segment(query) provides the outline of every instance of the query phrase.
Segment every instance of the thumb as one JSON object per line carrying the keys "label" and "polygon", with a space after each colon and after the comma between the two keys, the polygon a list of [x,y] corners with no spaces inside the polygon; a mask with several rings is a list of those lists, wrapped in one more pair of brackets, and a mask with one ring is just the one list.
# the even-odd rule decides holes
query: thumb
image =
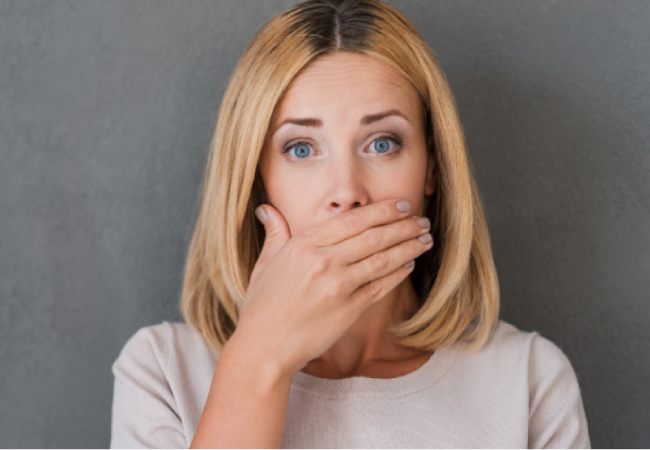
{"label": "thumb", "polygon": [[260,256],[266,258],[272,257],[291,237],[288,225],[282,214],[272,206],[267,204],[261,204],[255,211],[256,216],[265,227],[265,237]]}

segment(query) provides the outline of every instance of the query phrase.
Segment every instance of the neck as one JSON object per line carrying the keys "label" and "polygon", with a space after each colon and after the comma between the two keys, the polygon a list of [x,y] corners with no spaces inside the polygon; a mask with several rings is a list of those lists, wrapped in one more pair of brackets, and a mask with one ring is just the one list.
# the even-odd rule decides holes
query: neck
{"label": "neck", "polygon": [[310,361],[303,371],[309,373],[326,373],[334,377],[341,377],[350,376],[361,371],[373,363],[383,363],[411,358],[422,353],[414,349],[398,345],[391,333],[386,330],[389,326],[403,321],[411,317],[419,308],[417,295],[408,276],[402,283],[363,312],[356,322],[324,353],[320,357]]}

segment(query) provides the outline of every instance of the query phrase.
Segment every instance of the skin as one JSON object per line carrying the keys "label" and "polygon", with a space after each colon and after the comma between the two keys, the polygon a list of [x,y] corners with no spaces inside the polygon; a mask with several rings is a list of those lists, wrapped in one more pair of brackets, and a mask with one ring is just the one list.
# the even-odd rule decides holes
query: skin
{"label": "skin", "polygon": [[[294,78],[275,112],[269,139],[260,157],[259,168],[268,201],[284,216],[292,235],[352,208],[368,205],[388,198],[402,198],[410,201],[413,215],[422,216],[425,195],[432,195],[434,188],[433,177],[434,159],[425,149],[424,110],[416,90],[407,79],[385,63],[364,55],[339,52],[315,59]],[[324,378],[341,378],[356,376],[391,378],[411,372],[422,365],[432,354],[398,345],[385,328],[409,317],[417,310],[416,294],[408,277],[404,281],[365,311],[331,348],[318,358],[310,362],[300,371]],[[393,115],[369,124],[359,124],[363,116],[396,109],[409,120]],[[321,127],[290,124],[277,128],[286,118],[318,118],[322,123]],[[402,145],[385,137],[402,139]]]}

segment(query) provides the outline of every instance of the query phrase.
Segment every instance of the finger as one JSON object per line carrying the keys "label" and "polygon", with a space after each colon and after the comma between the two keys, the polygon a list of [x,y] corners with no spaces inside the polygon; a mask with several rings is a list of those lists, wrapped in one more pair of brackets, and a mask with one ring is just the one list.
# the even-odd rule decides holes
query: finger
{"label": "finger", "polygon": [[359,315],[366,309],[384,296],[398,285],[413,271],[415,265],[413,261],[413,265],[407,268],[403,265],[389,273],[379,278],[373,280],[359,287],[350,297],[349,306],[353,309],[353,313]]}
{"label": "finger", "polygon": [[430,227],[430,221],[426,218],[415,217],[411,216],[388,224],[374,227],[367,230],[351,238],[341,242],[330,248],[332,252],[336,252],[337,258],[348,264],[352,264],[362,260],[375,253],[389,248],[407,240],[417,237],[429,231]]}
{"label": "finger", "polygon": [[[346,211],[326,221],[309,228],[300,235],[309,240],[312,245],[317,246],[327,246],[339,243],[344,240],[357,235],[369,228],[394,221],[407,216],[410,212],[410,205],[408,201],[401,199],[389,199],[361,207]],[[401,211],[397,208],[403,205],[408,205],[409,210]]]}
{"label": "finger", "polygon": [[[427,233],[416,238],[413,238],[382,251],[375,253],[360,261],[350,265],[346,269],[342,269],[343,283],[351,283],[346,286],[352,291],[358,287],[387,275],[398,269],[406,263],[413,260],[432,248],[433,244],[431,235]],[[424,243],[427,239],[430,242]]]}
{"label": "finger", "polygon": [[275,207],[269,204],[261,204],[255,211],[257,218],[263,223],[265,230],[265,236],[260,253],[259,260],[265,261],[273,256],[281,248],[282,248],[291,237],[290,230],[285,218]]}

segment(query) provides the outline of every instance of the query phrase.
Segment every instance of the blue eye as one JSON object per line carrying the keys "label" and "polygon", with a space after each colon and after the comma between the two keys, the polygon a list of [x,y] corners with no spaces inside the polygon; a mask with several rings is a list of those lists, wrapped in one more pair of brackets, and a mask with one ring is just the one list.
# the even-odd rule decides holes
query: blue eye
{"label": "blue eye", "polygon": [[291,147],[290,147],[285,151],[289,151],[293,147],[296,151],[295,155],[296,155],[298,159],[304,159],[308,156],[310,152],[310,145],[304,142],[299,142],[297,143]]}
{"label": "blue eye", "polygon": [[390,149],[390,145],[388,142],[393,140],[385,137],[381,137],[374,141],[373,141],[375,144],[374,148],[380,153],[385,153]]}
{"label": "blue eye", "polygon": [[[382,157],[387,157],[392,155],[398,153],[402,146],[402,140],[396,136],[391,136],[385,135],[377,138],[370,144],[371,148]],[[285,147],[282,151],[283,155],[291,152],[291,150],[295,150],[295,156],[290,159],[306,160],[310,153],[311,145],[304,141],[299,141]],[[394,143],[393,151],[390,151],[390,142]]]}
{"label": "blue eye", "polygon": [[[380,156],[385,157],[393,156],[401,150],[403,144],[401,138],[394,136],[388,135],[384,135],[377,138],[371,143],[370,147],[374,149]],[[391,151],[390,143],[393,143],[393,148]]]}

